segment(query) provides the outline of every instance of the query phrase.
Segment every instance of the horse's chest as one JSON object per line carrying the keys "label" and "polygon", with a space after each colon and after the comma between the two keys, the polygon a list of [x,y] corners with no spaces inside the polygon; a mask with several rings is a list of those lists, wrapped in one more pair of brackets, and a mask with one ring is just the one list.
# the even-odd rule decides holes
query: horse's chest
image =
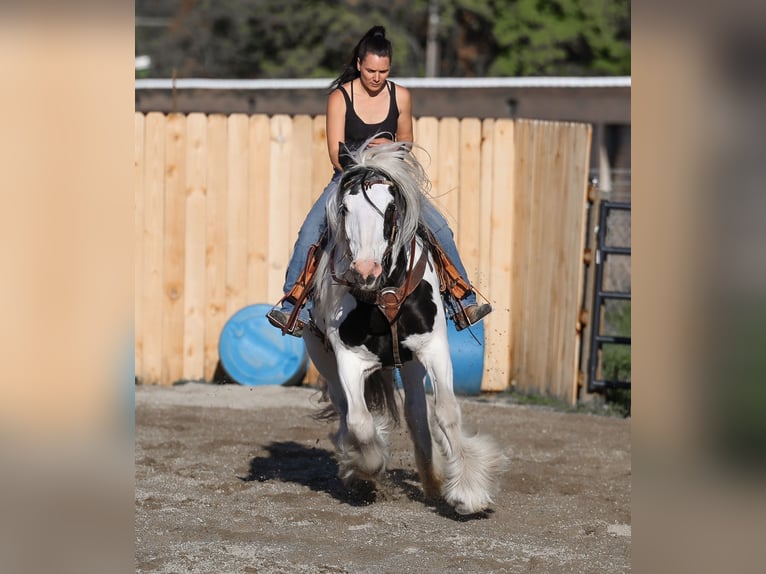
{"label": "horse's chest", "polygon": [[[340,326],[339,335],[343,344],[349,347],[363,346],[380,358],[383,366],[393,366],[393,338],[391,326],[386,318],[376,305],[358,302],[356,308],[352,310]],[[433,299],[433,287],[424,281],[404,302],[396,324],[400,358],[405,362],[412,359],[412,352],[401,344],[410,336],[433,332],[437,309],[436,304]]]}

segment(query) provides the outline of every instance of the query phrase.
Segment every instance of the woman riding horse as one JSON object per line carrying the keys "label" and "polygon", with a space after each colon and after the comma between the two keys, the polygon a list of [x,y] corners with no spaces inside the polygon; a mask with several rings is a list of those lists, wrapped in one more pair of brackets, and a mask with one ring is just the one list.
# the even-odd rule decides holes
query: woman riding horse
{"label": "woman riding horse", "polygon": [[[498,486],[498,477],[507,468],[507,457],[490,437],[464,432],[460,406],[455,396],[445,310],[440,293],[440,280],[429,238],[422,235],[424,197],[430,185],[426,173],[407,146],[391,142],[357,149],[347,155],[348,163],[337,191],[327,201],[328,235],[322,246],[312,294],[312,322],[303,336],[309,356],[321,375],[339,425],[334,437],[340,477],[349,486],[359,479],[377,484],[388,468],[390,430],[399,420],[393,370],[398,369],[404,392],[401,403],[413,443],[416,465],[425,497],[433,502],[443,498],[459,514],[475,514],[487,509]],[[425,394],[426,374],[433,388],[432,401]]]}
{"label": "woman riding horse", "polygon": [[[327,226],[325,207],[328,198],[337,191],[343,171],[340,154],[342,144],[352,151],[377,134],[384,136],[369,141],[367,145],[378,145],[388,141],[413,142],[411,94],[407,89],[387,80],[390,70],[392,47],[382,26],[374,26],[359,41],[346,68],[332,84],[327,106],[327,125],[326,130],[329,156],[334,168],[333,177],[308,214],[299,232],[287,270],[280,309],[274,308],[267,315],[270,322],[285,333],[300,337],[308,317],[293,308],[297,302],[300,307],[305,300],[304,291],[311,280],[304,266],[313,245],[318,243]],[[476,296],[467,280],[467,273],[458,254],[452,232],[444,218],[430,202],[424,201],[424,221],[445,255],[446,276],[450,279],[449,289],[453,298],[460,302],[452,316],[458,330],[478,322],[492,310],[489,304],[477,304]]]}

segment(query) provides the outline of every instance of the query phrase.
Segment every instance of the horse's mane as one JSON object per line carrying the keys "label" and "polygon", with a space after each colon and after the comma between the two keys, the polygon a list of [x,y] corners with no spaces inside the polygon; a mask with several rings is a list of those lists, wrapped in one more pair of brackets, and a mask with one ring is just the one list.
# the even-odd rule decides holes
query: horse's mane
{"label": "horse's mane", "polygon": [[[364,182],[381,176],[395,184],[394,195],[399,214],[399,229],[392,247],[392,253],[399,253],[401,249],[409,244],[421,225],[422,206],[426,196],[430,193],[431,183],[422,165],[411,151],[417,144],[397,142],[388,143],[371,146],[367,145],[376,135],[365,142],[357,151],[342,150],[345,169],[337,191],[328,198],[326,209],[329,237],[326,252],[331,253],[333,248],[344,241],[342,218],[339,207],[348,185],[361,186]],[[319,264],[315,278],[315,287],[314,302],[315,306],[327,300],[325,291],[328,283],[323,280],[329,272],[329,257],[323,257]]]}

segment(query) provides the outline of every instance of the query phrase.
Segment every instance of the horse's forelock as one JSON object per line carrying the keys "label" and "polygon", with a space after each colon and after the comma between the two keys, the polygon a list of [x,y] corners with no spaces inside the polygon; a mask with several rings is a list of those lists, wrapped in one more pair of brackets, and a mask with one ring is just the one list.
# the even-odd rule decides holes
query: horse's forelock
{"label": "horse's forelock", "polygon": [[370,146],[364,145],[351,155],[352,165],[348,170],[353,173],[373,171],[396,184],[394,192],[401,217],[398,236],[394,246],[395,251],[409,243],[417,231],[420,220],[423,197],[430,193],[430,182],[422,165],[412,153],[412,149],[417,146],[411,143],[394,142]]}

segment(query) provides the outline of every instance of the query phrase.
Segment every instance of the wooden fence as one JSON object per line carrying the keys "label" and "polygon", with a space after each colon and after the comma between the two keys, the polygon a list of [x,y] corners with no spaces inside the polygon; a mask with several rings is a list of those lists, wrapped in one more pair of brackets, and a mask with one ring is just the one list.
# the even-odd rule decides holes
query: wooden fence
{"label": "wooden fence", "polygon": [[[217,342],[226,320],[239,309],[253,303],[274,302],[280,297],[287,261],[303,217],[329,180],[332,171],[326,153],[325,116],[170,114],[135,114],[135,323],[136,374],[141,382],[167,384],[182,379],[211,379],[218,363]],[[415,120],[415,139],[427,152],[417,151],[431,178],[436,201],[452,224],[462,258],[474,283],[496,308],[486,321],[486,354],[482,390],[503,390],[510,386],[575,401],[587,176],[591,128],[585,124],[502,119],[466,119],[422,117]]]}

